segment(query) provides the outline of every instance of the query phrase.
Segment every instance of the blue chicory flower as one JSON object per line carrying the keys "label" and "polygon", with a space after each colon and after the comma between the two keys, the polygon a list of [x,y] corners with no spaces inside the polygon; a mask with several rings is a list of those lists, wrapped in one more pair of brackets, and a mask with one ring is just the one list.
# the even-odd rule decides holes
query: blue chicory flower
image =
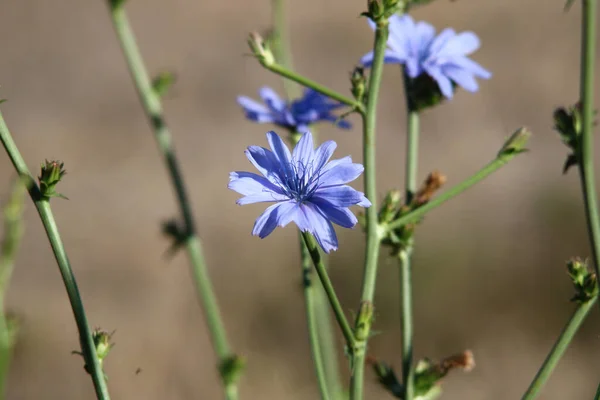
{"label": "blue chicory flower", "polygon": [[335,101],[324,95],[311,89],[306,88],[302,97],[291,102],[287,102],[281,99],[274,90],[268,87],[264,87],[259,90],[259,94],[266,106],[246,96],[239,96],[237,100],[244,110],[248,119],[261,123],[273,123],[279,126],[302,133],[308,131],[308,126],[313,123],[321,121],[328,121],[334,123],[339,127],[345,129],[349,129],[352,125],[347,121],[339,119],[332,111],[344,106],[342,103]]}
{"label": "blue chicory flower", "polygon": [[228,188],[245,196],[237,200],[237,204],[242,205],[260,202],[274,202],[256,220],[251,234],[265,239],[277,226],[284,227],[293,220],[302,232],[311,232],[326,253],[337,249],[338,241],[332,222],[346,228],[353,228],[357,222],[355,215],[349,210],[349,206],[358,205],[364,207],[372,206],[370,202],[362,193],[345,184],[356,179],[365,170],[361,164],[353,163],[350,156],[328,162],[337,145],[334,141],[326,141],[314,150],[312,134],[308,131],[303,134],[292,153],[275,132],[269,131],[266,136],[272,151],[259,146],[249,146],[245,153],[247,157],[263,176],[248,172],[231,172]]}
{"label": "blue chicory flower", "polygon": [[[457,34],[453,29],[448,28],[444,30],[436,37],[434,26],[422,21],[415,23],[409,15],[393,15],[389,20],[389,37],[387,42],[388,48],[385,53],[384,63],[404,64],[407,75],[413,79],[425,72],[436,81],[443,95],[450,100],[453,96],[453,82],[471,92],[477,92],[478,86],[475,77],[486,79],[491,78],[491,73],[467,57],[481,46],[477,36],[472,32],[465,32]],[[373,59],[373,51],[362,57],[361,63],[366,66],[371,66]],[[370,26],[374,29],[376,25],[369,19]]]}

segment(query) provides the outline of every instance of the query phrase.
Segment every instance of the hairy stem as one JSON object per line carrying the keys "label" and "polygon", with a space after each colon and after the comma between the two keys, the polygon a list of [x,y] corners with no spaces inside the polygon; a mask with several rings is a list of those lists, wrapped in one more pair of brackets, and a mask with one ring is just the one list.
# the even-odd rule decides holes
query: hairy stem
{"label": "hairy stem", "polygon": [[[154,133],[155,138],[169,174],[177,199],[184,225],[185,245],[193,274],[199,300],[204,312],[207,326],[209,330],[213,346],[221,367],[231,361],[235,356],[231,351],[213,287],[209,277],[200,239],[196,231],[193,215],[178,160],[175,154],[172,136],[165,122],[160,98],[153,88],[128,20],[122,2],[108,2],[112,4],[111,15],[113,24],[142,104]],[[226,396],[230,400],[237,399],[237,385],[232,377],[226,376],[226,369],[221,368],[221,376]]]}
{"label": "hairy stem", "polygon": [[97,354],[96,349],[76,280],[69,261],[47,198],[43,197],[13,139],[0,112],[0,139],[16,170],[21,178],[25,183],[43,224],[62,277],[78,329],[81,348],[86,367],[92,377],[97,399],[102,400],[109,400],[110,398],[103,371]]}

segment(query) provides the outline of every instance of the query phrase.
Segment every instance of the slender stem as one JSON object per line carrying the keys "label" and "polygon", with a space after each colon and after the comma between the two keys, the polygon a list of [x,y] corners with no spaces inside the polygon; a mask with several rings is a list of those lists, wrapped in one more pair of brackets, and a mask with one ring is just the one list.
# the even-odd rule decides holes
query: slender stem
{"label": "slender stem", "polygon": [[594,399],[595,400],[600,400],[600,383],[599,385],[596,392]]}
{"label": "slender stem", "polygon": [[304,292],[309,338],[320,394],[322,400],[330,400],[330,395],[322,351],[322,344],[320,341],[318,322],[318,314],[317,291],[318,287],[315,287],[312,281],[312,265],[310,255],[301,235],[300,236],[301,250],[303,254],[302,261],[302,271]]}
{"label": "slender stem", "polygon": [[578,304],[574,312],[562,331],[556,342],[521,400],[533,400],[538,396],[540,391],[545,384],[564,353],[567,349],[572,340],[594,304],[596,303],[597,297],[592,299]]}
{"label": "slender stem", "polygon": [[[196,230],[190,202],[185,188],[185,184],[174,148],[172,136],[165,122],[160,98],[153,88],[123,6],[119,2],[111,8],[112,21],[140,99],[149,121],[153,129],[155,138],[167,168],[177,199],[185,229],[185,246],[192,269],[198,296],[205,315],[206,323],[209,330],[215,352],[222,366],[234,357],[231,351],[222,319],[202,251],[202,245]],[[231,400],[238,398],[236,384],[223,375],[223,370],[221,376],[224,385],[227,398]]]}
{"label": "slender stem", "polygon": [[443,193],[434,199],[424,205],[419,207],[396,220],[386,226],[387,231],[397,229],[405,225],[416,221],[430,211],[436,208],[451,199],[459,195],[474,185],[478,183],[493,173],[513,159],[519,153],[513,153],[500,156],[495,159],[469,178]]}
{"label": "slender stem", "polygon": [[[400,261],[401,297],[402,301],[401,310],[401,321],[403,378],[404,400],[412,400],[414,395],[413,342],[412,279],[412,256],[414,244],[412,238],[410,242],[400,254]],[[419,138],[419,115],[417,111],[409,110],[408,115],[406,158],[405,187],[405,195],[406,203],[410,204],[417,189],[418,152]]]}
{"label": "slender stem", "polygon": [[277,63],[273,63],[271,64],[261,64],[267,69],[281,76],[291,80],[301,85],[312,89],[324,95],[356,109],[361,115],[364,111],[364,107],[363,104],[356,100],[345,96],[327,87],[305,77],[300,75]]}
{"label": "slender stem", "polygon": [[16,328],[7,314],[4,303],[9,280],[12,274],[17,253],[22,238],[23,226],[23,214],[25,191],[25,187],[21,181],[17,179],[11,192],[10,199],[4,207],[4,237],[1,244],[0,251],[0,399],[5,399],[6,396],[5,387],[14,340]]}
{"label": "slender stem", "polygon": [[302,236],[311,257],[316,270],[335,315],[337,322],[341,329],[347,344],[350,349],[355,348],[355,340],[354,335],[342,308],[329,277],[323,262],[314,237],[309,232],[302,232]]}
{"label": "slender stem", "polygon": [[[281,65],[286,67],[288,69],[292,69],[293,64],[291,51],[288,50],[289,46],[289,41],[286,26],[285,0],[272,0],[273,25],[272,36],[272,46],[276,61]],[[283,79],[284,87],[289,100],[300,96],[300,89],[294,82],[287,79]]]}
{"label": "slender stem", "polygon": [[600,218],[598,210],[594,173],[594,146],[593,142],[594,98],[595,53],[596,41],[596,26],[597,4],[596,0],[582,0],[582,33],[580,99],[583,108],[582,113],[582,137],[579,168],[582,188],[585,204],[586,218],[595,271],[597,276],[600,276]]}
{"label": "slender stem", "polygon": [[38,187],[28,169],[8,129],[1,113],[0,114],[0,139],[16,170],[26,184],[31,198],[35,205],[49,240],[63,280],[78,329],[81,348],[86,367],[92,378],[97,398],[101,400],[109,400],[110,398],[104,375],[96,350],[94,342],[78,287],[55,221],[48,200],[43,198]]}
{"label": "slender stem", "polygon": [[[363,117],[363,160],[365,168],[364,175],[365,194],[372,204],[366,211],[366,228],[367,232],[361,302],[373,303],[377,273],[381,237],[379,231],[377,207],[376,170],[376,120],[377,104],[382,77],[384,56],[388,35],[388,22],[384,19],[377,23],[374,42],[374,56],[369,79],[368,92],[366,102],[366,113]],[[366,338],[362,350],[355,353],[353,362],[354,370],[352,375],[350,396],[351,400],[359,400],[363,399],[364,367],[366,352]]]}

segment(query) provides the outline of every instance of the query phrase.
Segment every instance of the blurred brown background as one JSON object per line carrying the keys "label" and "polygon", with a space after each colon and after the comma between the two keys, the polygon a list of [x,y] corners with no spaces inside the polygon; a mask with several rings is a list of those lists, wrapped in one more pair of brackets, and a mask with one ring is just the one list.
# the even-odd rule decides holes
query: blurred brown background
{"label": "blurred brown background", "polygon": [[[495,75],[476,94],[458,93],[455,100],[423,115],[420,178],[433,169],[441,169],[454,185],[490,160],[513,129],[524,124],[534,131],[530,154],[519,157],[479,186],[430,214],[417,233],[415,277],[416,355],[438,359],[467,348],[473,350],[478,365],[471,374],[454,373],[444,381],[445,399],[516,399],[522,394],[575,306],[568,301],[572,293],[563,262],[573,255],[589,255],[582,203],[575,171],[563,177],[561,170],[567,151],[551,128],[553,108],[578,99],[579,6],[566,15],[562,10],[564,0],[539,1],[439,0],[413,13],[438,27],[476,31],[484,45],[473,57]],[[0,97],[10,99],[1,109],[32,171],[46,158],[63,159],[69,174],[59,188],[71,201],[54,200],[52,204],[84,298],[91,324],[115,331],[116,346],[106,363],[112,399],[218,399],[221,395],[214,366],[215,361],[191,283],[184,253],[169,261],[163,257],[169,242],[159,233],[159,223],[177,212],[172,191],[128,74],[103,1],[31,0],[0,3]],[[281,81],[246,56],[246,32],[270,28],[270,1],[129,1],[128,11],[146,61],[153,74],[165,69],[176,71],[179,80],[165,100],[166,112],[189,186],[215,286],[234,348],[249,360],[241,385],[242,399],[316,399],[317,393],[306,337],[295,229],[280,229],[263,242],[249,233],[262,206],[236,207],[236,194],[226,190],[228,171],[252,169],[242,153],[249,144],[265,144],[264,133],[272,127],[246,122],[234,99],[239,94],[254,96],[261,85],[269,84],[281,90]],[[21,330],[9,380],[8,399],[93,399],[92,386],[79,357],[69,353],[78,347],[76,328],[59,274],[34,208],[28,201],[26,234],[10,289],[8,307],[20,316]],[[365,9],[365,0],[287,1],[296,70],[348,94],[348,71],[371,46],[372,32],[358,15]],[[600,353],[598,310],[594,309],[542,394],[541,399],[588,399],[596,391]],[[386,68],[379,112],[378,182],[380,193],[402,184],[405,119],[398,68]],[[378,282],[376,336],[371,340],[370,353],[400,366],[398,270],[395,261],[382,257]],[[362,268],[362,232],[338,229],[342,248],[331,257],[333,278],[348,311],[357,308]],[[321,127],[320,138],[338,141],[337,157],[349,154],[360,160],[360,132]],[[0,200],[6,198],[14,172],[5,154],[0,155]],[[368,399],[391,399],[367,372]]]}

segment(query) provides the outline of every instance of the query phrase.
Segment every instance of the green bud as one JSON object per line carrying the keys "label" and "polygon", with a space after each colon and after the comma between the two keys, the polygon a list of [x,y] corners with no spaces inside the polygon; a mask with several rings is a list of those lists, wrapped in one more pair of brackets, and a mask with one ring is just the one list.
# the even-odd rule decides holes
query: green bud
{"label": "green bud", "polygon": [[377,377],[380,384],[393,395],[398,398],[402,398],[404,390],[402,384],[399,382],[395,372],[392,367],[387,364],[383,362],[378,361],[373,358],[368,358],[367,362],[372,365],[374,373]]}
{"label": "green bud", "polygon": [[152,83],[152,87],[155,93],[160,97],[164,96],[170,88],[175,82],[175,76],[173,73],[166,71],[160,73],[153,79]]}
{"label": "green bud", "polygon": [[432,399],[438,397],[441,392],[440,382],[452,369],[461,369],[467,372],[472,370],[475,364],[472,352],[468,350],[459,354],[453,355],[435,363],[428,359],[423,359],[418,362],[415,368],[415,398],[424,399]]}
{"label": "green bud", "polygon": [[373,317],[374,309],[372,302],[367,301],[363,301],[360,305],[359,311],[355,323],[355,336],[356,340],[361,342],[365,341],[369,338],[371,326],[373,321]]}
{"label": "green bud", "polygon": [[110,6],[112,10],[123,7],[126,0],[109,0]]}
{"label": "green bud", "polygon": [[367,16],[371,19],[376,22],[382,18],[384,10],[384,6],[381,2],[381,0],[368,0],[368,10],[366,16]]}
{"label": "green bud", "polygon": [[574,287],[575,293],[571,300],[580,303],[586,302],[594,298],[598,295],[598,282],[595,273],[591,272],[586,261],[584,261],[578,258],[573,258],[567,262],[567,270]]}
{"label": "green bud", "polygon": [[[410,78],[404,71],[404,78],[408,102],[408,107],[410,111],[422,111],[442,103],[445,99],[436,81],[427,74],[421,74],[415,78]],[[452,83],[454,91],[456,84]]]}
{"label": "green bud", "polygon": [[114,331],[110,333],[104,331],[99,328],[95,328],[92,334],[93,339],[99,361],[102,362],[107,356],[114,345],[114,343],[111,343],[111,339],[114,333]]}
{"label": "green bud", "polygon": [[401,205],[402,197],[401,191],[397,189],[388,192],[385,197],[381,208],[379,212],[379,219],[380,223],[389,223],[393,221],[396,217]]}
{"label": "green bud", "polygon": [[261,36],[257,32],[253,32],[249,34],[248,42],[249,46],[254,56],[256,56],[259,61],[263,66],[267,67],[275,64],[275,57],[267,44]]}
{"label": "green bud", "polygon": [[496,157],[502,157],[508,155],[517,154],[528,151],[525,147],[532,133],[526,128],[522,127],[517,130],[507,139],[498,153]]}
{"label": "green bud", "polygon": [[573,258],[567,262],[567,270],[570,277],[574,285],[578,286],[582,285],[586,277],[589,273],[587,266],[587,263],[579,258]]}
{"label": "green bud", "polygon": [[366,87],[366,78],[364,72],[364,68],[361,66],[356,66],[351,75],[351,82],[352,86],[351,91],[356,100],[363,101],[365,95]]}
{"label": "green bud", "polygon": [[56,197],[67,198],[64,196],[56,192],[55,189],[56,185],[61,181],[62,177],[66,174],[66,170],[63,169],[64,163],[57,161],[46,161],[41,166],[41,172],[38,178],[42,198],[48,200],[52,197]]}
{"label": "green bud", "polygon": [[219,366],[219,371],[223,382],[225,386],[229,386],[235,384],[238,380],[242,373],[245,367],[245,361],[241,356],[233,355],[223,360]]}

